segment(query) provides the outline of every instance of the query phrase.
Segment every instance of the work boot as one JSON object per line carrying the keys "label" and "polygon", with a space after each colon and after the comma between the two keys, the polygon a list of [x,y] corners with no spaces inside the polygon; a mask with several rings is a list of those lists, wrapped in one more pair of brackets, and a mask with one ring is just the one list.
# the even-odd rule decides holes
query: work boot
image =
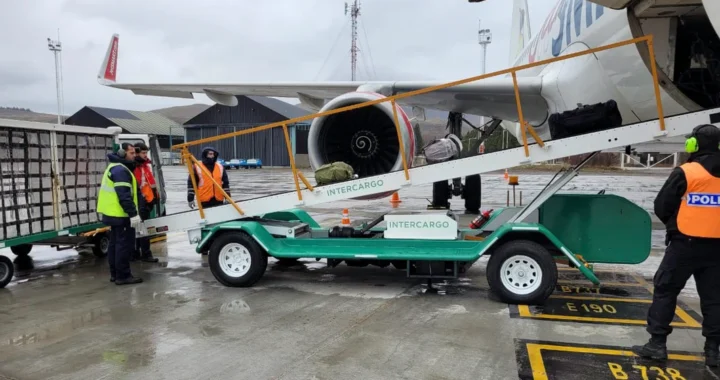
{"label": "work boot", "polygon": [[644,358],[648,358],[654,360],[658,360],[663,361],[668,359],[665,337],[653,336],[649,341],[649,342],[642,346],[633,346],[631,350],[637,355]]}
{"label": "work boot", "polygon": [[115,284],[117,285],[121,285],[134,284],[141,283],[143,282],[142,278],[130,276],[130,277],[123,279],[116,279]]}
{"label": "work boot", "polygon": [[720,352],[719,348],[720,344],[716,340],[710,339],[706,339],[704,347],[705,360],[705,364],[710,367],[717,367],[720,361]]}

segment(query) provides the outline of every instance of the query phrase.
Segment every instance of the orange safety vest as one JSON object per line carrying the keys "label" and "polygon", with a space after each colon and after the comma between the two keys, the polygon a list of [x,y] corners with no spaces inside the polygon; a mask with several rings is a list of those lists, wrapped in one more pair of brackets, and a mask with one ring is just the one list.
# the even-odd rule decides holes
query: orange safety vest
{"label": "orange safety vest", "polygon": [[[211,180],[207,176],[197,164],[194,165],[199,181],[197,184],[198,189],[197,198],[199,202],[207,202],[214,198],[218,201],[222,201],[224,198],[221,192],[215,188],[215,186]],[[222,165],[216,162],[212,174],[213,179],[220,185],[222,186],[222,178],[224,169]]]}
{"label": "orange safety vest", "polygon": [[694,162],[684,164],[680,166],[686,176],[687,188],[682,200],[677,217],[678,230],[683,234],[691,237],[706,238],[720,238],[720,179],[713,176],[699,163]]}
{"label": "orange safety vest", "polygon": [[134,173],[138,182],[138,185],[143,196],[146,202],[149,203],[154,200],[154,194],[153,190],[156,186],[154,180],[152,177],[151,169],[145,164],[137,166]]}

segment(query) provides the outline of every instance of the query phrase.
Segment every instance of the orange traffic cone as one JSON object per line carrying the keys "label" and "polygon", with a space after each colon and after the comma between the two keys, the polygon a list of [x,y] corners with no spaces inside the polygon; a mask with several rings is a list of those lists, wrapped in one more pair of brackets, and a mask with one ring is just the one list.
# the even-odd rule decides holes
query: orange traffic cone
{"label": "orange traffic cone", "polygon": [[507,169],[505,169],[504,178],[507,181],[509,178],[509,174]]}
{"label": "orange traffic cone", "polygon": [[393,208],[397,208],[402,201],[399,199],[399,195],[398,192],[393,193],[391,200],[390,201],[390,202]]}
{"label": "orange traffic cone", "polygon": [[343,226],[350,226],[351,224],[349,217],[349,211],[348,209],[344,209],[342,213],[342,217],[341,224]]}

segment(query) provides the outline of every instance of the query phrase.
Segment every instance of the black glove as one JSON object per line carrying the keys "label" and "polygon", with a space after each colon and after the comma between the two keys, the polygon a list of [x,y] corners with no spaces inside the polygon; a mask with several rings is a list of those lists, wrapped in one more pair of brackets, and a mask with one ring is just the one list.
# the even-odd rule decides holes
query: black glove
{"label": "black glove", "polygon": [[187,194],[187,202],[192,202],[194,199],[194,192],[190,192],[190,190]]}

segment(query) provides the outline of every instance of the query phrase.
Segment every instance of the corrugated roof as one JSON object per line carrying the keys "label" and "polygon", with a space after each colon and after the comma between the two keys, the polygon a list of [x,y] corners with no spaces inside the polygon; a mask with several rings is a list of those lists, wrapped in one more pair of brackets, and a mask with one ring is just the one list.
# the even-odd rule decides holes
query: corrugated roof
{"label": "corrugated roof", "polygon": [[99,107],[88,107],[99,114],[130,133],[143,134],[168,135],[172,132],[173,136],[184,136],[184,130],[181,125],[166,117],[160,114],[151,112],[134,111],[114,109]]}
{"label": "corrugated roof", "polygon": [[311,113],[303,109],[277,99],[272,98],[268,97],[258,96],[248,96],[246,97],[260,104],[289,119],[304,116]]}

